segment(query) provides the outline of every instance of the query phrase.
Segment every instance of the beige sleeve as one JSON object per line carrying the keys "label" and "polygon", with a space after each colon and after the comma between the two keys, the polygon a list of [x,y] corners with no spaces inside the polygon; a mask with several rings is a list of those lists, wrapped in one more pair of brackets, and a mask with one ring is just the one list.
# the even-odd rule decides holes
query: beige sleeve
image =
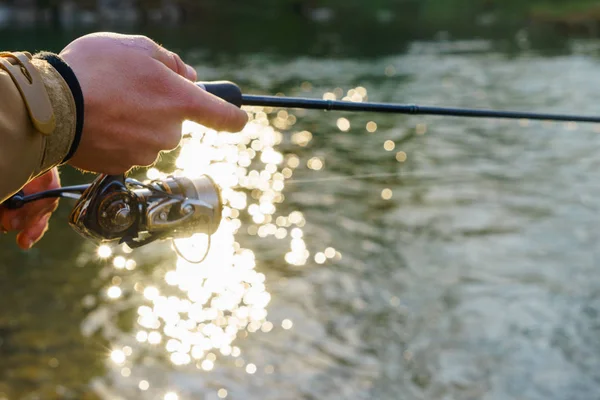
{"label": "beige sleeve", "polygon": [[[76,119],[76,106],[69,87],[58,72],[46,61],[34,59],[30,60],[30,55],[23,63],[31,63],[28,67],[34,72],[28,74],[26,69],[22,68],[15,74],[22,73],[34,85],[38,83],[39,92],[20,90],[22,77],[14,78],[16,69],[10,69],[10,74],[0,63],[0,203],[19,190],[30,180],[60,163],[68,152],[75,135]],[[40,103],[39,98],[42,90],[46,92],[50,101],[50,112],[54,114],[55,127],[50,132],[43,133],[33,123],[36,110]],[[3,60],[10,59],[14,65],[14,58],[9,57],[11,53],[0,53]],[[44,86],[39,85],[40,80]]]}

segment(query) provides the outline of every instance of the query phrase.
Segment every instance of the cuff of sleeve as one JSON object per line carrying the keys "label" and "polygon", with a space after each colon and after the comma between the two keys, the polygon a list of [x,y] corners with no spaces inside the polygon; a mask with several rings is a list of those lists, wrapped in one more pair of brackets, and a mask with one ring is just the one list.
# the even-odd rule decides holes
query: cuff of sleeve
{"label": "cuff of sleeve", "polygon": [[55,118],[56,125],[55,129],[51,134],[43,136],[43,142],[40,163],[34,171],[33,176],[36,176],[61,163],[70,150],[75,136],[76,126],[76,108],[73,96],[67,84],[58,71],[45,60],[33,58],[31,61],[36,70],[38,71],[48,94]]}
{"label": "cuff of sleeve", "polygon": [[61,76],[69,87],[75,103],[75,112],[76,116],[75,127],[75,132],[69,149],[65,157],[63,158],[61,163],[65,163],[73,156],[77,149],[81,140],[84,120],[84,100],[82,91],[79,83],[73,71],[67,63],[60,57],[54,53],[46,52],[42,52],[35,55],[34,58],[43,60],[49,63]]}

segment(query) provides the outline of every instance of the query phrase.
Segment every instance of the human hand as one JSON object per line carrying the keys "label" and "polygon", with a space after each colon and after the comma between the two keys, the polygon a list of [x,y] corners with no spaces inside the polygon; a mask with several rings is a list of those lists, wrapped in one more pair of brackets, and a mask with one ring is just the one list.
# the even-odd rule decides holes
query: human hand
{"label": "human hand", "polygon": [[146,166],[154,162],[159,152],[177,147],[181,138],[181,122],[188,119],[217,130],[240,131],[247,121],[247,113],[199,88],[194,83],[197,78],[195,70],[181,60],[179,56],[165,49],[146,37],[123,35],[112,33],[97,33],[84,36],[70,43],[60,54],[73,70],[80,84],[84,99],[84,125],[80,145],[68,164],[89,171],[112,174],[122,173],[136,165]]}
{"label": "human hand", "polygon": [[[58,205],[58,199],[54,198],[50,199],[42,199],[29,203],[18,209],[12,210],[0,205],[0,227],[5,231],[18,231],[17,238],[17,243],[19,247],[25,250],[29,249],[38,241],[39,241],[47,229],[49,220],[51,215],[56,209]],[[32,180],[26,185],[22,189],[25,195],[28,195],[47,190],[56,189],[60,187],[60,181],[57,169],[54,168],[44,174]]]}

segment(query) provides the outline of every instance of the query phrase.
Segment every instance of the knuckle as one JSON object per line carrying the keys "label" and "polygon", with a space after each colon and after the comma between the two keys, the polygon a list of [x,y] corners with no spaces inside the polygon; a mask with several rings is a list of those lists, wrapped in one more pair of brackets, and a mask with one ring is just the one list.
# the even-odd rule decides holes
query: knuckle
{"label": "knuckle", "polygon": [[170,52],[173,59],[176,65],[176,68],[175,72],[180,75],[184,73],[185,73],[185,68],[183,68],[183,62],[180,56],[177,54],[173,52]]}
{"label": "knuckle", "polygon": [[160,49],[164,52],[165,60],[165,64],[173,71],[177,73],[178,71],[178,65],[177,60],[174,54],[174,53],[171,52],[163,48]]}
{"label": "knuckle", "polygon": [[131,35],[132,39],[142,45],[149,46],[157,45],[155,41],[148,37],[144,35]]}
{"label": "knuckle", "polygon": [[145,35],[141,35],[137,34],[139,35],[133,35],[133,37],[141,41],[151,42],[154,43],[154,41],[147,36]]}
{"label": "knuckle", "polygon": [[194,119],[195,114],[198,114],[198,110],[202,108],[203,104],[202,105],[202,100],[188,92],[182,92],[179,94],[178,103],[180,108],[183,113],[185,118]]}

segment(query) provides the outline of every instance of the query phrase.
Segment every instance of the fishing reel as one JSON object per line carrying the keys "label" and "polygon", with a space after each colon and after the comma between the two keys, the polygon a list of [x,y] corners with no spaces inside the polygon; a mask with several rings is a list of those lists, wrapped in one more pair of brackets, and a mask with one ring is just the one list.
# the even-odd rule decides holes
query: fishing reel
{"label": "fishing reel", "polygon": [[[99,242],[112,242],[125,243],[131,248],[136,248],[160,239],[171,239],[186,238],[198,233],[205,233],[209,238],[219,227],[223,207],[219,188],[212,179],[204,175],[197,178],[179,177],[169,177],[164,180],[145,183],[120,175],[101,175],[90,185],[71,186],[27,196],[18,193],[4,203],[9,208],[18,208],[31,201],[49,197],[74,197],[78,199],[69,217],[69,222],[73,229],[84,237]],[[184,258],[189,259],[182,255],[175,244],[176,251]],[[80,192],[80,196],[75,195]]]}

